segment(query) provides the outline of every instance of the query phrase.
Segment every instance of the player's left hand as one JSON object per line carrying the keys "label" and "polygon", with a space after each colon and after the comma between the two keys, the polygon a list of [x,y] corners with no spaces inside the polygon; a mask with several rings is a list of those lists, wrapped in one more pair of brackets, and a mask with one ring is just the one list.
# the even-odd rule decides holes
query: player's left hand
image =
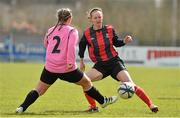
{"label": "player's left hand", "polygon": [[127,44],[133,41],[132,37],[130,35],[126,35],[126,37],[124,39],[124,43]]}

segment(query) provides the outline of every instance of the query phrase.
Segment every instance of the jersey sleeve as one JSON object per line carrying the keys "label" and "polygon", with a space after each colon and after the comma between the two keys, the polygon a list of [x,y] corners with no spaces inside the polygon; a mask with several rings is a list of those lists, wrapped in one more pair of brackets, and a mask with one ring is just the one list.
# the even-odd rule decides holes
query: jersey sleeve
{"label": "jersey sleeve", "polygon": [[84,33],[79,43],[79,50],[78,54],[80,58],[84,58],[84,54],[86,49],[87,43],[87,41],[85,35]]}
{"label": "jersey sleeve", "polygon": [[74,64],[76,59],[76,46],[79,38],[78,35],[78,31],[76,29],[72,29],[69,33],[68,39],[69,37],[68,41],[68,45],[67,58],[67,63],[70,64]]}
{"label": "jersey sleeve", "polygon": [[113,45],[116,47],[120,47],[125,45],[124,41],[120,38],[119,38],[115,32],[114,28],[113,30]]}

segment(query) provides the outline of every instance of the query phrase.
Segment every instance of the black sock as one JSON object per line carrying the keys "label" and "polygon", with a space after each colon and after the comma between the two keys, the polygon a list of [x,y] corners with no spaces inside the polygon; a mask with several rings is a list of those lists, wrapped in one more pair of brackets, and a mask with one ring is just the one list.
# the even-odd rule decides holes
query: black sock
{"label": "black sock", "polygon": [[104,102],[104,98],[100,93],[95,87],[92,87],[90,90],[86,91],[85,92],[91,97],[95,99],[98,103],[103,104]]}
{"label": "black sock", "polygon": [[33,103],[34,103],[39,96],[38,92],[35,90],[31,90],[26,97],[24,101],[20,106],[23,107],[23,111],[24,111]]}

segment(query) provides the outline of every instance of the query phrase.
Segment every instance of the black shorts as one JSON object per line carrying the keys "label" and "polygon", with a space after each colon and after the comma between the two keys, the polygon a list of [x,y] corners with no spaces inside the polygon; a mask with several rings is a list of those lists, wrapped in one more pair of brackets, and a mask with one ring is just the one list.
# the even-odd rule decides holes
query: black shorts
{"label": "black shorts", "polygon": [[50,72],[44,68],[41,75],[40,80],[45,83],[51,85],[59,78],[60,79],[71,83],[75,83],[81,80],[83,76],[83,72],[82,72],[78,69],[75,70],[70,72],[64,73],[54,73]]}
{"label": "black shorts", "polygon": [[118,81],[119,81],[116,77],[119,72],[123,70],[126,70],[126,68],[124,64],[123,60],[122,60],[117,56],[115,57],[114,57],[111,59],[107,61],[98,62],[92,67],[94,68],[103,74],[103,78],[107,77],[107,76],[111,75],[111,77]]}

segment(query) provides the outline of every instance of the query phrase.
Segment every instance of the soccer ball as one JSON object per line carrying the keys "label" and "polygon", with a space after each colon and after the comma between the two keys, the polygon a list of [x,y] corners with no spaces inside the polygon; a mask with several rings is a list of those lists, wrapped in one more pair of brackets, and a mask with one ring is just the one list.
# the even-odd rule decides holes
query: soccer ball
{"label": "soccer ball", "polygon": [[135,90],[134,85],[130,82],[123,82],[118,86],[118,90],[117,91],[120,97],[124,99],[128,99],[132,97],[134,94]]}

